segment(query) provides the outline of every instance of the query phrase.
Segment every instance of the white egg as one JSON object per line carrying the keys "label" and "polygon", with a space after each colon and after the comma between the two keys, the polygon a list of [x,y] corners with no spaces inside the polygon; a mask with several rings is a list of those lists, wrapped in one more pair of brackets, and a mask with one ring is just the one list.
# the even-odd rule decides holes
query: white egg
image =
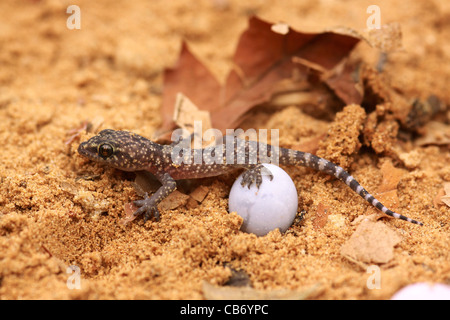
{"label": "white egg", "polygon": [[443,284],[416,283],[407,286],[403,288],[394,294],[391,298],[391,300],[450,300],[450,286]]}
{"label": "white egg", "polygon": [[264,164],[265,167],[270,170],[273,175],[273,181],[269,176],[262,174],[263,181],[258,190],[254,182],[250,188],[241,186],[242,177],[242,173],[237,179],[233,185],[229,197],[229,212],[235,212],[244,219],[241,229],[242,231],[262,236],[275,229],[279,228],[281,232],[285,232],[292,224],[297,213],[298,205],[298,197],[296,188],[291,178],[284,170],[277,166],[272,164]]}

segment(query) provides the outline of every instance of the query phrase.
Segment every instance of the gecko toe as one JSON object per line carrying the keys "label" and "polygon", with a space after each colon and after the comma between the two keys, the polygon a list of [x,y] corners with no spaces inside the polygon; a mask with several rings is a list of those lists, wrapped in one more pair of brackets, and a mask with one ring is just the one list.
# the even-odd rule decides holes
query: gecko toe
{"label": "gecko toe", "polygon": [[134,204],[139,207],[133,214],[136,216],[144,214],[144,222],[148,221],[152,216],[157,220],[155,221],[159,221],[160,215],[159,211],[155,202],[150,198],[149,198],[147,193],[146,192],[144,200],[139,200],[133,201]]}
{"label": "gecko toe", "polygon": [[241,184],[244,188],[246,186],[250,189],[251,186],[254,182],[259,190],[263,180],[261,175],[265,175],[269,176],[270,180],[273,180],[273,175],[270,171],[270,170],[263,166],[264,165],[259,164],[243,173]]}

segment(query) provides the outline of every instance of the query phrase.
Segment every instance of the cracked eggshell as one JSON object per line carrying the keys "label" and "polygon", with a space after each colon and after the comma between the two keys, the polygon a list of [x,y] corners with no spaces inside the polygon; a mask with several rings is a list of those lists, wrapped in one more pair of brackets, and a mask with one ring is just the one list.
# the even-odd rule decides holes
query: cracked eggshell
{"label": "cracked eggshell", "polygon": [[278,228],[281,232],[285,232],[292,224],[297,213],[298,205],[298,197],[296,188],[291,178],[284,170],[277,166],[272,164],[264,164],[265,167],[270,170],[273,175],[273,180],[270,180],[269,176],[263,174],[262,180],[259,191],[254,183],[250,188],[241,186],[242,174],[236,180],[231,189],[229,197],[229,212],[235,212],[244,219],[241,230],[248,233],[253,233],[259,236],[265,235],[271,231]]}

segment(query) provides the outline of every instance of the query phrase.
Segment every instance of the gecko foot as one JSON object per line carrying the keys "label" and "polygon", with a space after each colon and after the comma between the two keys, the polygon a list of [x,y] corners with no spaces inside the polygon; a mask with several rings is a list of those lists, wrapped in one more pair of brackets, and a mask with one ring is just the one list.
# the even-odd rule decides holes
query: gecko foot
{"label": "gecko foot", "polygon": [[155,202],[152,198],[148,197],[148,195],[146,192],[144,200],[139,200],[133,201],[134,204],[139,207],[133,214],[136,216],[143,214],[144,216],[144,223],[148,220],[153,216],[155,217],[156,221],[159,221],[160,215],[159,211]]}
{"label": "gecko foot", "polygon": [[271,181],[273,178],[273,176],[269,169],[260,164],[259,164],[254,167],[244,172],[243,175],[242,179],[241,184],[243,187],[247,186],[250,190],[250,188],[253,183],[256,183],[258,190],[262,182],[262,175],[268,175]]}

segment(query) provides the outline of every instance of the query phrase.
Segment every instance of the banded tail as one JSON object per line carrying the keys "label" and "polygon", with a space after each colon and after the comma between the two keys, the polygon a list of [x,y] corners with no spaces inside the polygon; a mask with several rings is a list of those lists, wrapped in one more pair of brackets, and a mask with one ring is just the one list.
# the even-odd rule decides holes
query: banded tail
{"label": "banded tail", "polygon": [[291,165],[297,165],[314,169],[334,176],[343,182],[364,199],[373,206],[380,210],[384,213],[392,217],[423,226],[423,223],[422,223],[392,211],[385,206],[359,184],[357,180],[353,178],[350,174],[341,167],[325,159],[309,153],[288,149],[280,148],[280,164]]}

